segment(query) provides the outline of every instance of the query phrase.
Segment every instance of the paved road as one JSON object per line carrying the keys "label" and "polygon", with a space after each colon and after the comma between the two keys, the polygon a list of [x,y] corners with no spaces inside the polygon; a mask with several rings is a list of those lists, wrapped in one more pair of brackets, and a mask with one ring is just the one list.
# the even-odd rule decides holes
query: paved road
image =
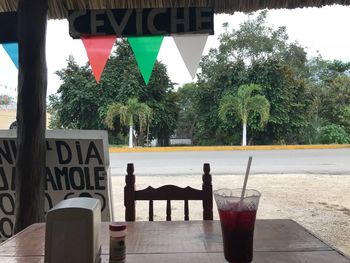
{"label": "paved road", "polygon": [[309,149],[307,150],[278,150],[234,151],[193,151],[174,152],[110,153],[112,175],[125,175],[126,165],[131,162],[135,164],[135,174],[140,175],[192,175],[201,173],[203,163],[208,162],[211,166],[212,175],[243,174],[246,168],[248,157],[253,155],[253,160],[251,170],[251,174],[343,174],[350,175],[350,149]]}

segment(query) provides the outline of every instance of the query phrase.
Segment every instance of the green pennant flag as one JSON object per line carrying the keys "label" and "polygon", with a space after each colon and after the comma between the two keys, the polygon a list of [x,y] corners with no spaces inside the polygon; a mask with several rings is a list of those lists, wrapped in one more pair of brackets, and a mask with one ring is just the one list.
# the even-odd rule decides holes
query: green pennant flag
{"label": "green pennant flag", "polygon": [[134,53],[137,62],[146,85],[148,85],[149,80],[161,45],[162,41],[164,37],[162,36],[152,36],[148,37],[128,37],[128,41]]}

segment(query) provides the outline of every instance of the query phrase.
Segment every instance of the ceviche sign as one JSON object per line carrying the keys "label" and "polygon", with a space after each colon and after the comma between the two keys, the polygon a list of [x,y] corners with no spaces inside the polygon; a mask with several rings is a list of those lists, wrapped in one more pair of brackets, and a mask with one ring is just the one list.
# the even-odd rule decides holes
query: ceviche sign
{"label": "ceviche sign", "polygon": [[69,11],[68,21],[69,20],[70,35],[74,38],[79,38],[83,35],[115,35],[119,37],[126,36],[166,35],[190,33],[210,34],[214,34],[214,13],[212,8],[198,7],[189,7],[187,8],[162,8],[130,9],[76,10]]}
{"label": "ceviche sign", "polygon": [[[111,209],[109,185],[109,161],[107,143],[107,136],[106,132],[100,131],[68,131],[70,132],[48,131],[46,144],[47,152],[47,160],[45,186],[45,213],[63,199],[74,197],[92,197],[100,200],[102,207],[102,221],[110,221],[112,217],[111,213]],[[11,134],[12,131],[1,131],[0,136],[0,242],[5,240],[11,236],[14,223],[15,209],[15,181],[16,171],[15,162],[17,149],[15,139]],[[10,136],[4,136],[3,132],[8,132]]]}

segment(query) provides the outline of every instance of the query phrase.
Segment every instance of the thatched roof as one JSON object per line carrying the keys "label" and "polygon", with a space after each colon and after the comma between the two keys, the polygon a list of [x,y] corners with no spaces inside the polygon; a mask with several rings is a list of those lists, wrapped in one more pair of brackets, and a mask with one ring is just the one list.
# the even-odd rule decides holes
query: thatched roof
{"label": "thatched roof", "polygon": [[[318,7],[335,4],[346,5],[350,5],[350,0],[49,0],[49,17],[56,19],[67,18],[67,10],[92,9],[103,9],[132,8],[153,8],[176,7],[198,6],[207,7],[214,7],[215,13],[232,13],[236,11],[249,12],[267,8],[271,9],[284,8],[291,9],[301,7]],[[16,11],[17,4],[18,0],[0,0],[0,12]]]}

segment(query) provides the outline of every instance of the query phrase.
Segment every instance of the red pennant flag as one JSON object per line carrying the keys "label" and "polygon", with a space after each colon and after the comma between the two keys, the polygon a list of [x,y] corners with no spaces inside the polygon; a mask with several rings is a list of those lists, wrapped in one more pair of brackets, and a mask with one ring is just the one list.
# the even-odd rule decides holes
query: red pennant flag
{"label": "red pennant flag", "polygon": [[116,40],[116,36],[81,36],[84,45],[90,62],[91,67],[97,83],[99,83],[102,73],[107,61],[114,43]]}

